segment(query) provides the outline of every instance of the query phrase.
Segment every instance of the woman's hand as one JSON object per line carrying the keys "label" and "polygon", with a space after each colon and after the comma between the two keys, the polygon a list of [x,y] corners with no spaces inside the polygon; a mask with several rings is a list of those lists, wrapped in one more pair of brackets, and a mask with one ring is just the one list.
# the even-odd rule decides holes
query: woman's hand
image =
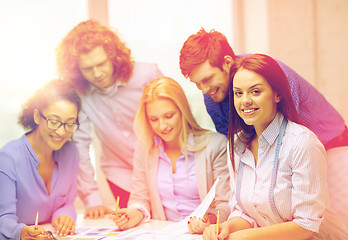
{"label": "woman's hand", "polygon": [[70,234],[73,235],[75,232],[75,226],[73,221],[69,216],[65,215],[61,215],[59,216],[53,220],[52,224],[53,226],[56,230],[56,234],[61,237],[64,237]]}
{"label": "woman's hand", "polygon": [[84,218],[89,218],[93,219],[104,218],[104,217],[106,214],[110,214],[112,211],[108,208],[104,206],[100,205],[101,206],[96,206],[86,209],[84,216]]}
{"label": "woman's hand", "polygon": [[22,229],[20,236],[21,240],[28,240],[32,239],[39,240],[49,240],[50,238],[50,236],[46,234],[46,233],[45,229],[41,226],[38,226],[38,227],[36,230],[34,225],[30,225],[32,226],[24,226]]}
{"label": "woman's hand", "polygon": [[120,230],[125,230],[134,227],[140,223],[144,218],[144,216],[142,212],[140,210],[128,208],[119,209],[117,214],[113,213],[114,217],[113,216],[113,220]]}
{"label": "woman's hand", "polygon": [[219,227],[218,232],[219,230],[218,239],[217,237],[216,228],[216,224],[213,224],[205,228],[204,232],[203,233],[203,240],[222,240],[227,239],[227,238],[229,235],[229,226],[227,221],[220,224]]}
{"label": "woman's hand", "polygon": [[202,234],[206,227],[208,227],[211,223],[210,218],[206,215],[203,216],[205,217],[197,219],[196,217],[191,217],[188,223],[188,227],[191,234]]}

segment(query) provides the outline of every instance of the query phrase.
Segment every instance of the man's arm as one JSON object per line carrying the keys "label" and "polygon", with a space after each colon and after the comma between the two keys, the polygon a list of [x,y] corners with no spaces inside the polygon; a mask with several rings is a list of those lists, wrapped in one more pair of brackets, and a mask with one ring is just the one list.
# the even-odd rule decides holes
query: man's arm
{"label": "man's arm", "polygon": [[72,139],[76,144],[79,150],[80,158],[79,163],[79,167],[77,181],[77,187],[79,196],[83,202],[87,211],[92,208],[101,207],[103,204],[102,198],[100,192],[99,192],[97,183],[94,177],[95,175],[95,170],[91,163],[90,154],[89,156],[90,145],[92,142],[91,133],[92,131],[91,124],[86,114],[81,110],[79,114],[79,118],[80,126],[78,130],[74,134]]}
{"label": "man's arm", "polygon": [[228,127],[229,109],[228,96],[224,101],[220,103],[216,103],[212,100],[208,94],[204,94],[204,102],[208,113],[211,117],[214,123],[216,131],[223,134],[227,137],[228,131]]}

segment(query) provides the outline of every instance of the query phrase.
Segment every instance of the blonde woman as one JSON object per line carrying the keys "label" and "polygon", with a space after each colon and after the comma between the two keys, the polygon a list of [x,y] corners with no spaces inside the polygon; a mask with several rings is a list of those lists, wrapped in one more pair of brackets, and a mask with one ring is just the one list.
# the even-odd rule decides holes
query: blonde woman
{"label": "blonde woman", "polygon": [[199,126],[191,113],[189,105],[183,90],[175,80],[167,77],[162,77],[154,80],[145,86],[134,124],[135,133],[140,141],[135,151],[132,187],[128,208],[120,209],[115,217],[114,221],[120,229],[126,229],[134,227],[143,221],[147,221],[151,218],[172,221],[179,221],[191,214],[204,198],[216,180],[219,176],[220,180],[216,189],[216,196],[205,216],[201,219],[191,218],[187,225],[191,233],[202,233],[207,226],[216,222],[216,212],[220,210],[220,219],[227,219],[229,212],[228,202],[229,196],[229,175],[226,163],[226,148],[227,140],[224,135],[206,130]]}

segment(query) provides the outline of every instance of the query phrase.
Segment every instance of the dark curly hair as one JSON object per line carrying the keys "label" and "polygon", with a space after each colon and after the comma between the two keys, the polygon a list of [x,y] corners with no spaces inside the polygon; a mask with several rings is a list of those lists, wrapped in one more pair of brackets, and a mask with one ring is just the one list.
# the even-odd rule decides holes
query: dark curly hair
{"label": "dark curly hair", "polygon": [[238,114],[235,108],[234,104],[233,81],[235,74],[241,69],[245,69],[256,73],[262,76],[268,83],[271,87],[273,91],[277,93],[281,97],[281,101],[277,105],[277,111],[283,114],[285,118],[297,123],[301,125],[301,120],[294,104],[288,80],[285,74],[277,62],[270,56],[262,54],[254,54],[247,57],[239,57],[232,65],[230,71],[229,105],[229,122],[228,133],[230,156],[233,168],[235,171],[234,160],[234,137],[237,136],[239,140],[249,144],[256,134],[254,126],[245,124],[242,118]]}
{"label": "dark curly hair", "polygon": [[66,100],[76,105],[78,113],[81,107],[81,101],[79,96],[74,87],[69,83],[60,79],[56,79],[49,82],[39,89],[36,92],[31,98],[24,103],[22,107],[22,111],[19,115],[18,122],[23,128],[30,131],[34,131],[37,127],[37,125],[34,120],[34,110],[37,109],[41,112],[50,105],[53,101],[60,100]]}

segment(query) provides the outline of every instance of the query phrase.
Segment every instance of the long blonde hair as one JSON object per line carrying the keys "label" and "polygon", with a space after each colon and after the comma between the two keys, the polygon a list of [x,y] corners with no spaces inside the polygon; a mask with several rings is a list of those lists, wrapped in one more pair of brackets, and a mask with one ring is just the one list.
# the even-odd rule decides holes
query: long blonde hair
{"label": "long blonde hair", "polygon": [[199,126],[191,112],[188,101],[182,88],[178,82],[168,77],[162,77],[153,80],[144,87],[143,94],[140,101],[140,105],[134,121],[134,129],[135,133],[145,149],[146,153],[155,147],[154,138],[155,133],[154,133],[147,117],[146,108],[146,104],[152,100],[161,99],[169,99],[177,106],[181,113],[182,123],[182,127],[179,138],[179,145],[184,151],[187,157],[187,150],[196,151],[206,146],[207,142],[205,140],[203,144],[195,145],[190,145],[188,140],[191,136],[202,136],[209,131]]}

